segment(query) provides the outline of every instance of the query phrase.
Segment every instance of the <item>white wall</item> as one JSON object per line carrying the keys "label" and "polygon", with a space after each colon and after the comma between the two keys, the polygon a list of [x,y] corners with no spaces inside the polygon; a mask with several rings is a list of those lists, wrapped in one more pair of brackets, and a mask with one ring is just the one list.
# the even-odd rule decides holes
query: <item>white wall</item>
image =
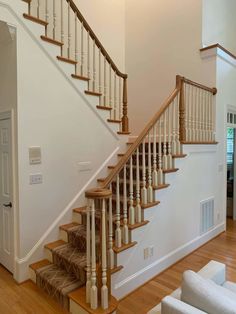
{"label": "white wall", "polygon": [[235,17],[236,7],[236,0],[203,0],[203,46],[207,46],[218,43],[236,55],[236,42],[235,37],[236,21]]}
{"label": "white wall", "polygon": [[113,60],[121,71],[125,72],[125,0],[76,0],[74,1],[92,29],[95,33],[104,47],[110,55]]}
{"label": "white wall", "polygon": [[128,93],[129,115],[131,122],[131,128],[132,132],[137,133],[153,115],[161,104],[168,96],[175,86],[175,75],[179,74],[201,83],[213,86],[214,80],[212,73],[213,69],[209,67],[201,60],[199,50],[202,46],[202,2],[198,0],[180,0],[176,1],[170,0],[148,0],[144,1],[126,0],[126,69],[129,76],[128,83]]}
{"label": "white wall", "polygon": [[[157,207],[146,209],[144,212],[145,218],[151,222],[147,225],[132,232],[132,240],[139,242],[136,246],[118,255],[118,265],[123,265],[124,269],[119,273],[113,277],[113,294],[120,298],[136,288],[186,255],[211,238],[215,236],[225,228],[222,204],[222,194],[219,190],[217,154],[217,145],[212,146],[206,145],[184,145],[184,151],[188,157],[176,161],[176,166],[180,170],[176,173],[166,175],[166,183],[170,183],[170,188],[158,191],[155,198],[161,202]],[[210,232],[203,235],[200,234],[200,201],[209,199],[214,197],[215,201],[215,212],[214,227]],[[153,247],[153,256],[144,260],[144,248]]]}

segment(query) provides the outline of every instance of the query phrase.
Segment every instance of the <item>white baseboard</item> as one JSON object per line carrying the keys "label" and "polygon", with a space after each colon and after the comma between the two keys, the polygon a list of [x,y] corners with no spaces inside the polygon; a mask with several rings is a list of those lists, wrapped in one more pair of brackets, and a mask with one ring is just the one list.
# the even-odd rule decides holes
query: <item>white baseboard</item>
{"label": "white baseboard", "polygon": [[222,232],[225,230],[225,222],[223,222],[205,234],[200,236],[185,244],[158,260],[144,268],[118,283],[112,284],[113,288],[111,294],[119,300],[155,276],[175,263],[179,260],[193,251]]}

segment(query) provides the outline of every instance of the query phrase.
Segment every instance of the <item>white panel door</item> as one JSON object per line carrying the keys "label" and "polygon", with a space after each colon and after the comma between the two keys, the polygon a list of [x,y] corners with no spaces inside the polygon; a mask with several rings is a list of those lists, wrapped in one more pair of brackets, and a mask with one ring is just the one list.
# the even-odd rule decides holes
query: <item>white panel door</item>
{"label": "white panel door", "polygon": [[11,135],[11,119],[9,118],[1,119],[0,115],[0,263],[6,267],[10,272],[13,272],[13,262],[14,258],[13,251],[13,220],[12,197],[12,157],[11,144],[12,140]]}

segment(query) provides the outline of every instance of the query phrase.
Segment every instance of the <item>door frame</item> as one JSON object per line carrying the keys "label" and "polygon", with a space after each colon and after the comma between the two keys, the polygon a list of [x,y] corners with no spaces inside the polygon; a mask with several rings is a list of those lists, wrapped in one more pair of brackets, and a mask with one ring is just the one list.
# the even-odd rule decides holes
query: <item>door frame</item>
{"label": "door frame", "polygon": [[[230,123],[228,120],[228,114],[231,114],[236,115],[236,106],[234,106],[230,105],[229,107],[228,105],[227,111],[226,130],[226,156],[227,154],[227,129],[229,128],[233,128],[235,133],[234,142],[234,177],[233,194],[233,220],[236,220],[236,122],[233,116],[233,123]],[[226,168],[227,166],[227,156],[226,158]]]}
{"label": "door frame", "polygon": [[17,142],[17,138],[16,117],[14,109],[9,109],[11,110],[0,110],[0,120],[10,119],[11,134],[12,164],[12,201],[13,205],[12,208],[12,220],[13,227],[12,225],[13,235],[13,251],[12,249],[13,257],[13,276],[15,275],[16,271],[16,260],[18,243],[17,240],[18,222],[17,224],[18,218],[18,184],[17,157],[17,148],[16,144]]}

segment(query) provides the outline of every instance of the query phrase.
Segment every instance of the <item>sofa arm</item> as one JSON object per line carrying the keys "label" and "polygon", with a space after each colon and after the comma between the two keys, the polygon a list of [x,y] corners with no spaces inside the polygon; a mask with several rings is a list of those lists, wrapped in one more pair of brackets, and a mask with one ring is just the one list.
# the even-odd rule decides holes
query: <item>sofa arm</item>
{"label": "sofa arm", "polygon": [[199,275],[205,279],[209,279],[215,282],[216,284],[221,285],[225,282],[226,278],[226,265],[212,260],[198,272]]}
{"label": "sofa arm", "polygon": [[162,301],[162,305],[161,314],[208,314],[192,306],[174,298],[170,296],[166,296]]}

